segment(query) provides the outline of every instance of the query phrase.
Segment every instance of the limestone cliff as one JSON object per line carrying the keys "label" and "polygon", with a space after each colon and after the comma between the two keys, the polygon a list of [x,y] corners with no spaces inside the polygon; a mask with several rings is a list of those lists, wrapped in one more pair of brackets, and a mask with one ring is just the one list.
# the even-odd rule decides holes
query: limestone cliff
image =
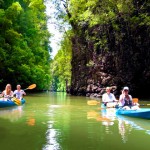
{"label": "limestone cliff", "polygon": [[109,24],[97,25],[91,28],[89,27],[88,23],[83,25],[80,29],[76,30],[76,33],[72,39],[72,50],[73,48],[72,57],[72,80],[70,93],[74,95],[85,95],[89,96],[93,94],[97,93],[96,96],[100,96],[104,92],[103,88],[107,86],[117,86],[116,94],[120,94],[120,90],[121,90],[123,86],[129,86],[130,92],[133,96],[140,96],[142,97],[149,96],[150,80],[150,26],[145,24],[141,25],[137,24],[130,20],[125,19],[119,14],[117,18],[116,23],[118,25],[118,29],[110,22]]}

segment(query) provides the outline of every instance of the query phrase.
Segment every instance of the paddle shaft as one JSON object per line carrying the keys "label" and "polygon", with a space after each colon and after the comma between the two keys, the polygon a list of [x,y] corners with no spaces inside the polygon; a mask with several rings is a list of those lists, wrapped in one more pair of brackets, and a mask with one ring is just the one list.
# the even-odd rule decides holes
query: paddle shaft
{"label": "paddle shaft", "polygon": [[140,104],[140,106],[150,106],[150,104]]}
{"label": "paddle shaft", "polygon": [[[133,101],[134,103],[138,103],[139,99],[137,98],[133,98]],[[150,104],[138,104],[141,106],[150,106]]]}

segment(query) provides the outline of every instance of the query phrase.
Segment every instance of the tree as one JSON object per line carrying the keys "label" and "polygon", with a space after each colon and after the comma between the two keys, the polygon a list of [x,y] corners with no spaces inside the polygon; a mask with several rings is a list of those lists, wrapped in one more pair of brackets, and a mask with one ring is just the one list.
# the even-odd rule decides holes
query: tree
{"label": "tree", "polygon": [[61,43],[61,45],[60,49],[52,62],[51,67],[51,72],[53,79],[53,86],[54,84],[55,83],[54,89],[57,91],[63,91],[68,90],[71,82],[71,57],[72,53],[71,48],[71,43],[68,35],[71,34],[69,30],[67,33],[67,35],[65,35]]}
{"label": "tree", "polygon": [[49,89],[50,79],[49,70],[51,57],[50,59],[50,53],[51,49],[49,45],[49,37],[51,36],[47,28],[47,20],[45,12],[45,6],[42,0],[19,0],[15,2],[12,0],[7,0],[2,3],[0,11],[0,42],[1,40],[0,47],[0,69],[1,71],[0,78],[2,82],[0,84],[2,88],[9,82],[14,86],[19,83],[27,86],[32,83],[36,83],[39,90],[45,89]]}

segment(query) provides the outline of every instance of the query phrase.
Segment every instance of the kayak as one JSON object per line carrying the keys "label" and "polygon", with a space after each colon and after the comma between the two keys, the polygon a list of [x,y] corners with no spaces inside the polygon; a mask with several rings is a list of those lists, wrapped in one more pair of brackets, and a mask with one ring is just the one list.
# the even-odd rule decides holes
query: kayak
{"label": "kayak", "polygon": [[6,107],[17,106],[21,105],[25,103],[25,99],[24,98],[20,100],[15,98],[14,98],[10,100],[6,100],[0,99],[0,108]]}
{"label": "kayak", "polygon": [[130,109],[132,110],[117,109],[116,114],[121,115],[125,115],[126,116],[139,118],[150,119],[150,109],[148,108],[139,108],[141,109],[134,110]]}

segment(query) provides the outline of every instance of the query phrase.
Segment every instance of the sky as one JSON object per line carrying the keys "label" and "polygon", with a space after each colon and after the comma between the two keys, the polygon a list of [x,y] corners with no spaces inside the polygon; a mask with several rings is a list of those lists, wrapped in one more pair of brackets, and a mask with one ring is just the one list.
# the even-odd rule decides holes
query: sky
{"label": "sky", "polygon": [[48,1],[45,3],[46,7],[46,13],[48,17],[50,17],[52,18],[48,20],[48,24],[47,24],[49,32],[53,35],[50,39],[51,42],[50,46],[52,47],[52,50],[51,57],[54,58],[58,51],[60,47],[59,44],[62,38],[62,33],[59,32],[55,24],[57,22],[55,18],[54,19],[54,14],[53,14],[55,10],[55,8],[53,4],[49,1]]}

